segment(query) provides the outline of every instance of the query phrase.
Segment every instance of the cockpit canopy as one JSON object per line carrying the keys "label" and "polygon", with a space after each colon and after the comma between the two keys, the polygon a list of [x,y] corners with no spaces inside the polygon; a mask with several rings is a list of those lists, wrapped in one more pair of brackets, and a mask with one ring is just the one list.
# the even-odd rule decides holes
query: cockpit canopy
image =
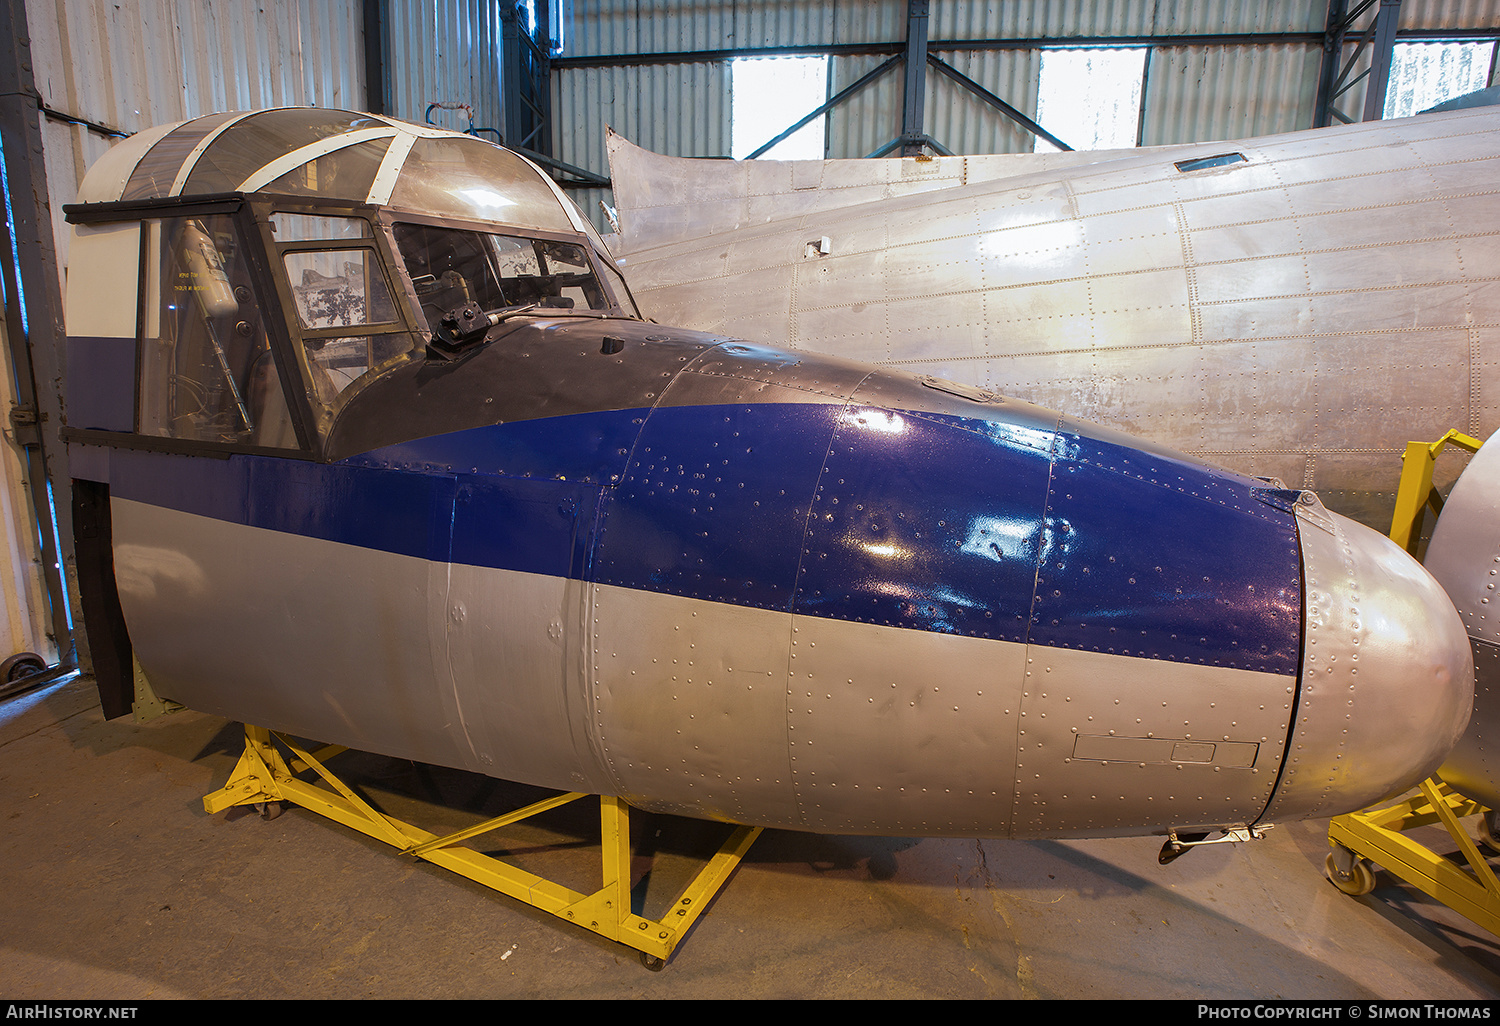
{"label": "cockpit canopy", "polygon": [[[69,311],[71,417],[80,429],[128,433],[190,446],[275,451],[320,448],[343,410],[366,386],[400,369],[470,351],[525,317],[638,317],[623,281],[598,234],[551,178],[525,158],[475,137],[373,115],[313,107],[210,115],[145,131],[115,146],[91,168],[67,217],[77,225],[71,253]],[[83,282],[121,281],[131,275],[136,293],[100,312]]]}
{"label": "cockpit canopy", "polygon": [[527,228],[595,234],[592,228],[546,174],[521,156],[473,137],[373,115],[316,108],[285,108],[261,111],[213,114],[141,133],[112,150],[90,171],[78,198],[83,202],[138,201],[240,192],[291,195],[424,211],[435,215],[496,222]]}

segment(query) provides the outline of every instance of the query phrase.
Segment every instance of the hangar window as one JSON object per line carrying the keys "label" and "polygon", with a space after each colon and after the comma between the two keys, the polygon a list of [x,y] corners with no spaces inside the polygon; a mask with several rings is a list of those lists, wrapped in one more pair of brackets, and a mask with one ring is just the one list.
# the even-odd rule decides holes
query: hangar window
{"label": "hangar window", "polygon": [[298,445],[259,309],[234,218],[223,214],[146,221],[146,297],[142,327],[138,432],[143,434],[197,441],[284,448]]}
{"label": "hangar window", "polygon": [[[1042,50],[1038,91],[1037,123],[1076,150],[1128,148],[1138,145],[1144,74],[1148,48],[1142,47],[1091,49],[1052,49]],[[1039,137],[1035,139],[1034,152],[1056,152],[1054,145]]]}
{"label": "hangar window", "polygon": [[[823,56],[804,57],[738,58],[731,63],[731,157],[743,159],[827,101],[827,58]],[[825,116],[820,116],[760,156],[765,159],[782,160],[823,159],[825,155]]]}
{"label": "hangar window", "polygon": [[1479,42],[1431,43],[1399,43],[1394,46],[1383,117],[1388,119],[1412,116],[1443,102],[1484,88],[1488,85],[1495,59],[1496,41]]}

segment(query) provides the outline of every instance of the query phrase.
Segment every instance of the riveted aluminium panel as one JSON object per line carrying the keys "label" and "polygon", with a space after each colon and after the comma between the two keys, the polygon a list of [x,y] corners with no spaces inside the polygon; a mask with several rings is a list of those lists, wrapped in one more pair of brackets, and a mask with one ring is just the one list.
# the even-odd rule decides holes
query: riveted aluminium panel
{"label": "riveted aluminium panel", "polygon": [[1059,432],[1052,486],[1048,497],[1029,638],[1032,644],[1292,675],[1298,666],[1302,606],[1297,534],[1289,514],[1257,500],[1249,482],[1235,475],[1100,442],[1085,436]]}
{"label": "riveted aluminium panel", "polygon": [[[1376,531],[1326,513],[1309,494],[1296,504],[1306,590],[1304,644],[1294,724],[1281,781],[1266,818],[1327,815],[1330,809],[1373,804],[1409,788],[1438,765],[1462,735],[1472,706],[1474,663],[1457,614],[1433,576]],[[1430,661],[1413,658],[1420,649],[1444,652],[1444,658]]]}
{"label": "riveted aluminium panel", "polygon": [[[1028,648],[1023,691],[1018,711],[1018,748],[1013,836],[1096,836],[1132,832],[1131,824],[1154,824],[1158,831],[1254,822],[1271,796],[1284,750],[1296,686],[1296,675],[1190,665],[1101,652],[1063,650],[1032,645]],[[1183,748],[1183,743],[1230,743],[1206,758],[1201,748]],[[1149,749],[1150,741],[1171,741],[1164,751]]]}
{"label": "riveted aluminium panel", "polygon": [[704,353],[674,377],[658,404],[660,408],[707,404],[752,403],[842,405],[872,370],[868,365],[818,354],[798,353],[734,340]]}
{"label": "riveted aluminium panel", "polygon": [[787,681],[791,615],[785,612],[734,606],[719,602],[602,585],[594,589],[587,629],[592,690],[593,738],[616,792],[639,807],[660,812],[786,827],[802,826],[793,796],[787,745]]}
{"label": "riveted aluminium panel", "polygon": [[1016,643],[798,615],[794,618],[790,666],[786,688],[788,752],[800,819],[806,828],[835,833],[898,833],[928,836],[1004,836],[1009,835],[1016,738],[1025,647]]}
{"label": "riveted aluminium panel", "polygon": [[1500,584],[1500,532],[1497,528],[1497,516],[1500,512],[1500,473],[1496,470],[1500,455],[1500,445],[1485,444],[1470,462],[1470,467],[1448,498],[1429,545],[1425,565],[1444,587],[1464,621],[1468,635],[1496,646],[1500,643]]}
{"label": "riveted aluminium panel", "polygon": [[[473,443],[475,457],[496,449],[482,432],[483,420],[504,424],[597,413],[647,409],[657,402],[676,374],[696,356],[724,340],[699,333],[626,320],[565,319],[505,322],[493,340],[451,363],[415,360],[381,376],[358,394],[339,415],[327,446],[332,458],[340,459],[402,442],[457,432]],[[548,444],[543,427],[535,440],[538,447],[576,467],[578,456],[559,441]],[[624,346],[615,354],[601,352],[601,335],[618,337]],[[585,448],[595,452],[613,428],[584,442]],[[457,439],[434,442],[440,448],[452,448]]]}
{"label": "riveted aluminium panel", "polygon": [[782,610],[789,610],[809,508],[841,403],[748,404],[672,407],[653,410],[641,430],[630,464],[606,507],[599,535],[595,579],[600,583]]}
{"label": "riveted aluminium panel", "polygon": [[597,757],[592,740],[593,704],[587,674],[589,587],[580,581],[544,574],[524,573],[455,563],[451,568],[446,619],[446,653],[452,669],[459,722],[486,775],[593,793],[613,793],[614,784]]}
{"label": "riveted aluminium panel", "polygon": [[793,606],[798,613],[947,634],[1023,642],[1028,628],[1052,458],[1049,446],[1039,446],[1035,429],[1008,423],[892,410],[856,402],[841,412],[812,501]]}
{"label": "riveted aluminium panel", "polygon": [[1500,790],[1497,786],[1497,722],[1500,718],[1500,612],[1500,532],[1497,528],[1497,512],[1500,508],[1500,475],[1495,472],[1500,445],[1486,443],[1475,455],[1454,488],[1434,528],[1425,563],[1453,601],[1470,639],[1475,665],[1475,704],[1472,719],[1462,738],[1440,768],[1439,775],[1466,795],[1493,807],[1500,803]]}
{"label": "riveted aluminium panel", "polygon": [[[423,558],[263,528],[117,497],[111,501],[117,582],[131,641],[141,665],[159,695],[204,712],[227,716],[326,742],[474,771],[485,771],[474,752],[456,741],[448,726],[461,716],[447,663],[443,614],[448,568]],[[288,594],[323,611],[317,619],[287,615]]]}
{"label": "riveted aluminium panel", "polygon": [[1462,794],[1475,799],[1490,807],[1500,805],[1500,789],[1495,784],[1500,778],[1500,739],[1496,735],[1495,724],[1500,707],[1500,647],[1476,637],[1471,638],[1476,671],[1474,713],[1469,727],[1453,751],[1439,768],[1438,775]]}

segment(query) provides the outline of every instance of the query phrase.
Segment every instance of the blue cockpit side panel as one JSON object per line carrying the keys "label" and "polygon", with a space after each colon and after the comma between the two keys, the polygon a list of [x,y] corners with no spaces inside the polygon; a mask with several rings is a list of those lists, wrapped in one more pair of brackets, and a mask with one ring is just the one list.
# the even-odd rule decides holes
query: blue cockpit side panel
{"label": "blue cockpit side panel", "polygon": [[627,472],[607,504],[597,558],[596,579],[601,583],[773,609],[790,610],[812,498],[842,406],[837,404],[669,406],[651,411]]}
{"label": "blue cockpit side panel", "polygon": [[1283,673],[1296,673],[1302,597],[1295,520],[1288,511],[1255,500],[1258,481],[1066,430],[1013,429],[1003,422],[828,403],[692,406],[587,414],[487,427],[398,446],[331,465],[261,456],[216,459],[124,450],[111,451],[112,494],[213,518],[432,560],[537,573],[716,601],[922,630]]}
{"label": "blue cockpit side panel", "polygon": [[66,340],[68,424],[75,428],[130,432],[135,428],[135,399],[133,389],[120,387],[120,382],[134,382],[136,374],[136,348],[134,339],[90,336],[68,336]]}
{"label": "blue cockpit side panel", "polygon": [[1299,666],[1302,606],[1300,553],[1294,516],[1255,499],[1251,491],[1258,483],[1230,473],[1128,449],[1075,434],[1060,433],[1053,481],[1044,521],[1030,640],[1041,645],[1293,674]]}
{"label": "blue cockpit side panel", "polygon": [[334,465],[260,457],[247,460],[247,523],[253,526],[443,562],[451,560],[452,521],[457,485],[454,475],[435,473],[414,474],[393,470]]}
{"label": "blue cockpit side panel", "polygon": [[1009,425],[851,406],[842,416],[815,496],[795,605],[798,612],[908,628],[1022,642],[1026,639],[1051,462],[1052,432],[1012,431]]}
{"label": "blue cockpit side panel", "polygon": [[586,579],[601,491],[600,486],[580,482],[474,476],[461,478],[454,510],[452,548],[455,562],[572,579]]}
{"label": "blue cockpit side panel", "polygon": [[456,485],[453,476],[320,464],[276,457],[238,456],[225,459],[115,449],[111,454],[111,492],[113,496],[254,527],[445,562],[450,558],[451,521]]}

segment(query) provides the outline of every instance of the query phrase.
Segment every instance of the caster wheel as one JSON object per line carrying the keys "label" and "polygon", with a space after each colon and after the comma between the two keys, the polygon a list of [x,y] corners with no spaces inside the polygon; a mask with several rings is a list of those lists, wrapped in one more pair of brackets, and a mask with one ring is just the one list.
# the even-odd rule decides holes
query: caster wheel
{"label": "caster wheel", "polygon": [[666,964],[666,960],[658,957],[641,951],[640,956],[641,963],[649,970],[655,972],[659,972],[663,970]]}
{"label": "caster wheel", "polygon": [[1325,861],[1325,873],[1329,880],[1341,891],[1352,896],[1361,896],[1369,894],[1374,888],[1376,883],[1374,873],[1367,860],[1356,858],[1348,874],[1339,872],[1334,856],[1331,852]]}
{"label": "caster wheel", "polygon": [[256,802],[255,807],[261,818],[266,821],[274,820],[280,816],[283,810],[283,806],[280,801]]}
{"label": "caster wheel", "polygon": [[1486,810],[1482,815],[1481,822],[1476,832],[1476,841],[1494,851],[1500,852],[1500,832],[1497,832],[1496,810]]}
{"label": "caster wheel", "polygon": [[47,669],[47,665],[41,657],[33,653],[18,653],[0,662],[0,683],[12,683],[34,674],[41,673]]}

